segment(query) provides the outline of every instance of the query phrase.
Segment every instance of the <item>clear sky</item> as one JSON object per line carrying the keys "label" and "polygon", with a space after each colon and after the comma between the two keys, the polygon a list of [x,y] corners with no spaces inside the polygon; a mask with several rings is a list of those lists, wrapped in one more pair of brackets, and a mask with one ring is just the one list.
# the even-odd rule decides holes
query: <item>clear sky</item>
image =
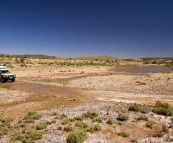
{"label": "clear sky", "polygon": [[120,58],[156,57],[173,57],[173,0],[0,0],[0,53],[5,54],[41,54],[62,57],[94,56],[103,55],[108,55]]}

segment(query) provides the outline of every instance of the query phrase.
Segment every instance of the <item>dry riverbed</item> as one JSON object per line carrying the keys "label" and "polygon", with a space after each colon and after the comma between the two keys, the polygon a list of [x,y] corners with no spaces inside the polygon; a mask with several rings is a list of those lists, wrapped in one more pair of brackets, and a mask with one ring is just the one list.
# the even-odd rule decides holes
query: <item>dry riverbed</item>
{"label": "dry riverbed", "polygon": [[[17,75],[16,82],[10,83],[0,84],[0,114],[1,118],[13,117],[13,121],[11,121],[12,129],[6,129],[9,130],[5,133],[0,132],[0,142],[5,143],[10,141],[14,134],[20,134],[25,135],[27,131],[35,131],[38,124],[43,122],[47,122],[46,131],[42,136],[42,137],[33,142],[42,143],[65,143],[70,131],[66,131],[66,127],[69,126],[78,131],[80,127],[75,125],[80,121],[86,123],[88,127],[87,136],[84,141],[86,143],[96,143],[100,142],[104,143],[125,142],[168,142],[173,140],[172,117],[170,116],[158,115],[152,112],[155,102],[159,100],[165,102],[169,103],[171,110],[173,103],[173,73],[158,73],[136,74],[115,72],[107,67],[82,67],[78,68],[74,67],[57,68],[53,67],[39,67],[23,68],[15,68],[10,70]],[[30,123],[25,123],[25,117],[29,111],[36,111],[43,117]],[[135,112],[127,110],[136,102],[140,107],[145,109],[148,113]],[[75,117],[80,117],[89,111],[99,114],[96,117],[92,118],[83,118],[79,120]],[[147,121],[139,118],[145,116],[147,120],[155,122],[152,128],[148,128],[146,125]],[[128,115],[128,121],[122,121],[118,120],[118,116],[123,113]],[[18,127],[18,130],[15,130],[15,125],[20,121],[26,127]],[[96,125],[100,127],[98,130],[91,132],[91,128]],[[128,133],[128,137],[124,137],[119,133],[124,132]],[[101,118],[101,123],[96,119],[93,122],[94,118]],[[65,125],[63,120],[69,120]],[[107,123],[110,119],[111,124]],[[17,138],[20,140],[21,136]]]}

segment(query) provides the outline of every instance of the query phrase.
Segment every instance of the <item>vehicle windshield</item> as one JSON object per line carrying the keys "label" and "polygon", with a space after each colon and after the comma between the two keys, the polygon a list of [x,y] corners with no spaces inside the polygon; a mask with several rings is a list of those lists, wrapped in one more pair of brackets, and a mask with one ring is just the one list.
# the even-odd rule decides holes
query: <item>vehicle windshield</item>
{"label": "vehicle windshield", "polygon": [[2,70],[1,73],[6,74],[10,73],[10,71],[6,70]]}

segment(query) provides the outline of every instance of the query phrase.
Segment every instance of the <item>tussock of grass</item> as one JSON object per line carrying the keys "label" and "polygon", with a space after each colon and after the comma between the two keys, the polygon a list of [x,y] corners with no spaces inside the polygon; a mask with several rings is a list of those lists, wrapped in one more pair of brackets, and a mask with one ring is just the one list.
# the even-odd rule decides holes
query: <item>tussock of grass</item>
{"label": "tussock of grass", "polygon": [[148,117],[144,116],[141,116],[137,118],[137,120],[141,120],[148,121]]}
{"label": "tussock of grass", "polygon": [[150,120],[148,122],[147,120],[146,126],[147,128],[151,128],[152,130],[153,124],[155,124],[155,122]]}
{"label": "tussock of grass", "polygon": [[84,118],[88,118],[93,119],[99,115],[95,112],[88,111],[88,112],[82,114],[83,119]]}
{"label": "tussock of grass", "polygon": [[76,125],[76,126],[81,128],[82,129],[86,129],[88,126],[88,124],[84,122],[80,121],[81,122],[77,122]]}
{"label": "tussock of grass", "polygon": [[110,119],[108,119],[106,123],[110,125],[114,124],[112,123],[114,122]]}
{"label": "tussock of grass", "polygon": [[118,135],[123,137],[126,138],[124,137],[129,137],[129,133],[127,132],[122,132],[124,131],[120,132],[119,131]]}
{"label": "tussock of grass", "polygon": [[127,121],[129,119],[129,115],[124,113],[120,114],[119,114],[117,119],[121,121]]}
{"label": "tussock of grass", "polygon": [[63,117],[63,121],[62,124],[64,125],[69,123],[70,121],[66,116],[64,119]]}
{"label": "tussock of grass", "polygon": [[97,125],[92,126],[88,128],[87,127],[87,132],[94,133],[94,132],[101,131],[101,127],[98,123]]}
{"label": "tussock of grass", "polygon": [[155,107],[152,111],[155,113],[167,116],[172,116],[173,114],[173,110],[171,109],[169,104],[167,103],[162,103],[158,100],[157,102],[156,100]]}
{"label": "tussock of grass", "polygon": [[136,81],[137,85],[146,85],[146,83],[138,81]]}
{"label": "tussock of grass", "polygon": [[86,131],[82,130],[78,130],[80,131],[74,131],[69,134],[66,140],[67,142],[68,143],[82,143],[85,139],[87,135],[86,136]]}
{"label": "tussock of grass", "polygon": [[135,103],[131,106],[130,106],[128,110],[131,111],[145,113],[146,113],[148,112],[137,104]]}
{"label": "tussock of grass", "polygon": [[64,126],[64,131],[70,132],[74,129],[69,125],[65,127]]}
{"label": "tussock of grass", "polygon": [[52,112],[51,116],[52,115],[53,116],[57,116],[57,113],[56,112]]}
{"label": "tussock of grass", "polygon": [[25,120],[32,119],[38,120],[39,119],[42,117],[39,113],[35,112],[28,112],[27,116],[24,117]]}
{"label": "tussock of grass", "polygon": [[102,123],[102,118],[101,117],[97,117],[93,119],[93,123],[94,122]]}
{"label": "tussock of grass", "polygon": [[42,122],[36,125],[36,130],[42,130],[47,128],[47,122]]}

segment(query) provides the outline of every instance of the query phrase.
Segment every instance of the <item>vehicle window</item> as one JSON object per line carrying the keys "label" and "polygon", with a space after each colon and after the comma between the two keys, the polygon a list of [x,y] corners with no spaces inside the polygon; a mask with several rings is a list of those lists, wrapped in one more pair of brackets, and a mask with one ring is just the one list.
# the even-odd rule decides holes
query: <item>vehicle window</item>
{"label": "vehicle window", "polygon": [[7,70],[3,70],[3,71],[0,72],[2,73],[11,73]]}

